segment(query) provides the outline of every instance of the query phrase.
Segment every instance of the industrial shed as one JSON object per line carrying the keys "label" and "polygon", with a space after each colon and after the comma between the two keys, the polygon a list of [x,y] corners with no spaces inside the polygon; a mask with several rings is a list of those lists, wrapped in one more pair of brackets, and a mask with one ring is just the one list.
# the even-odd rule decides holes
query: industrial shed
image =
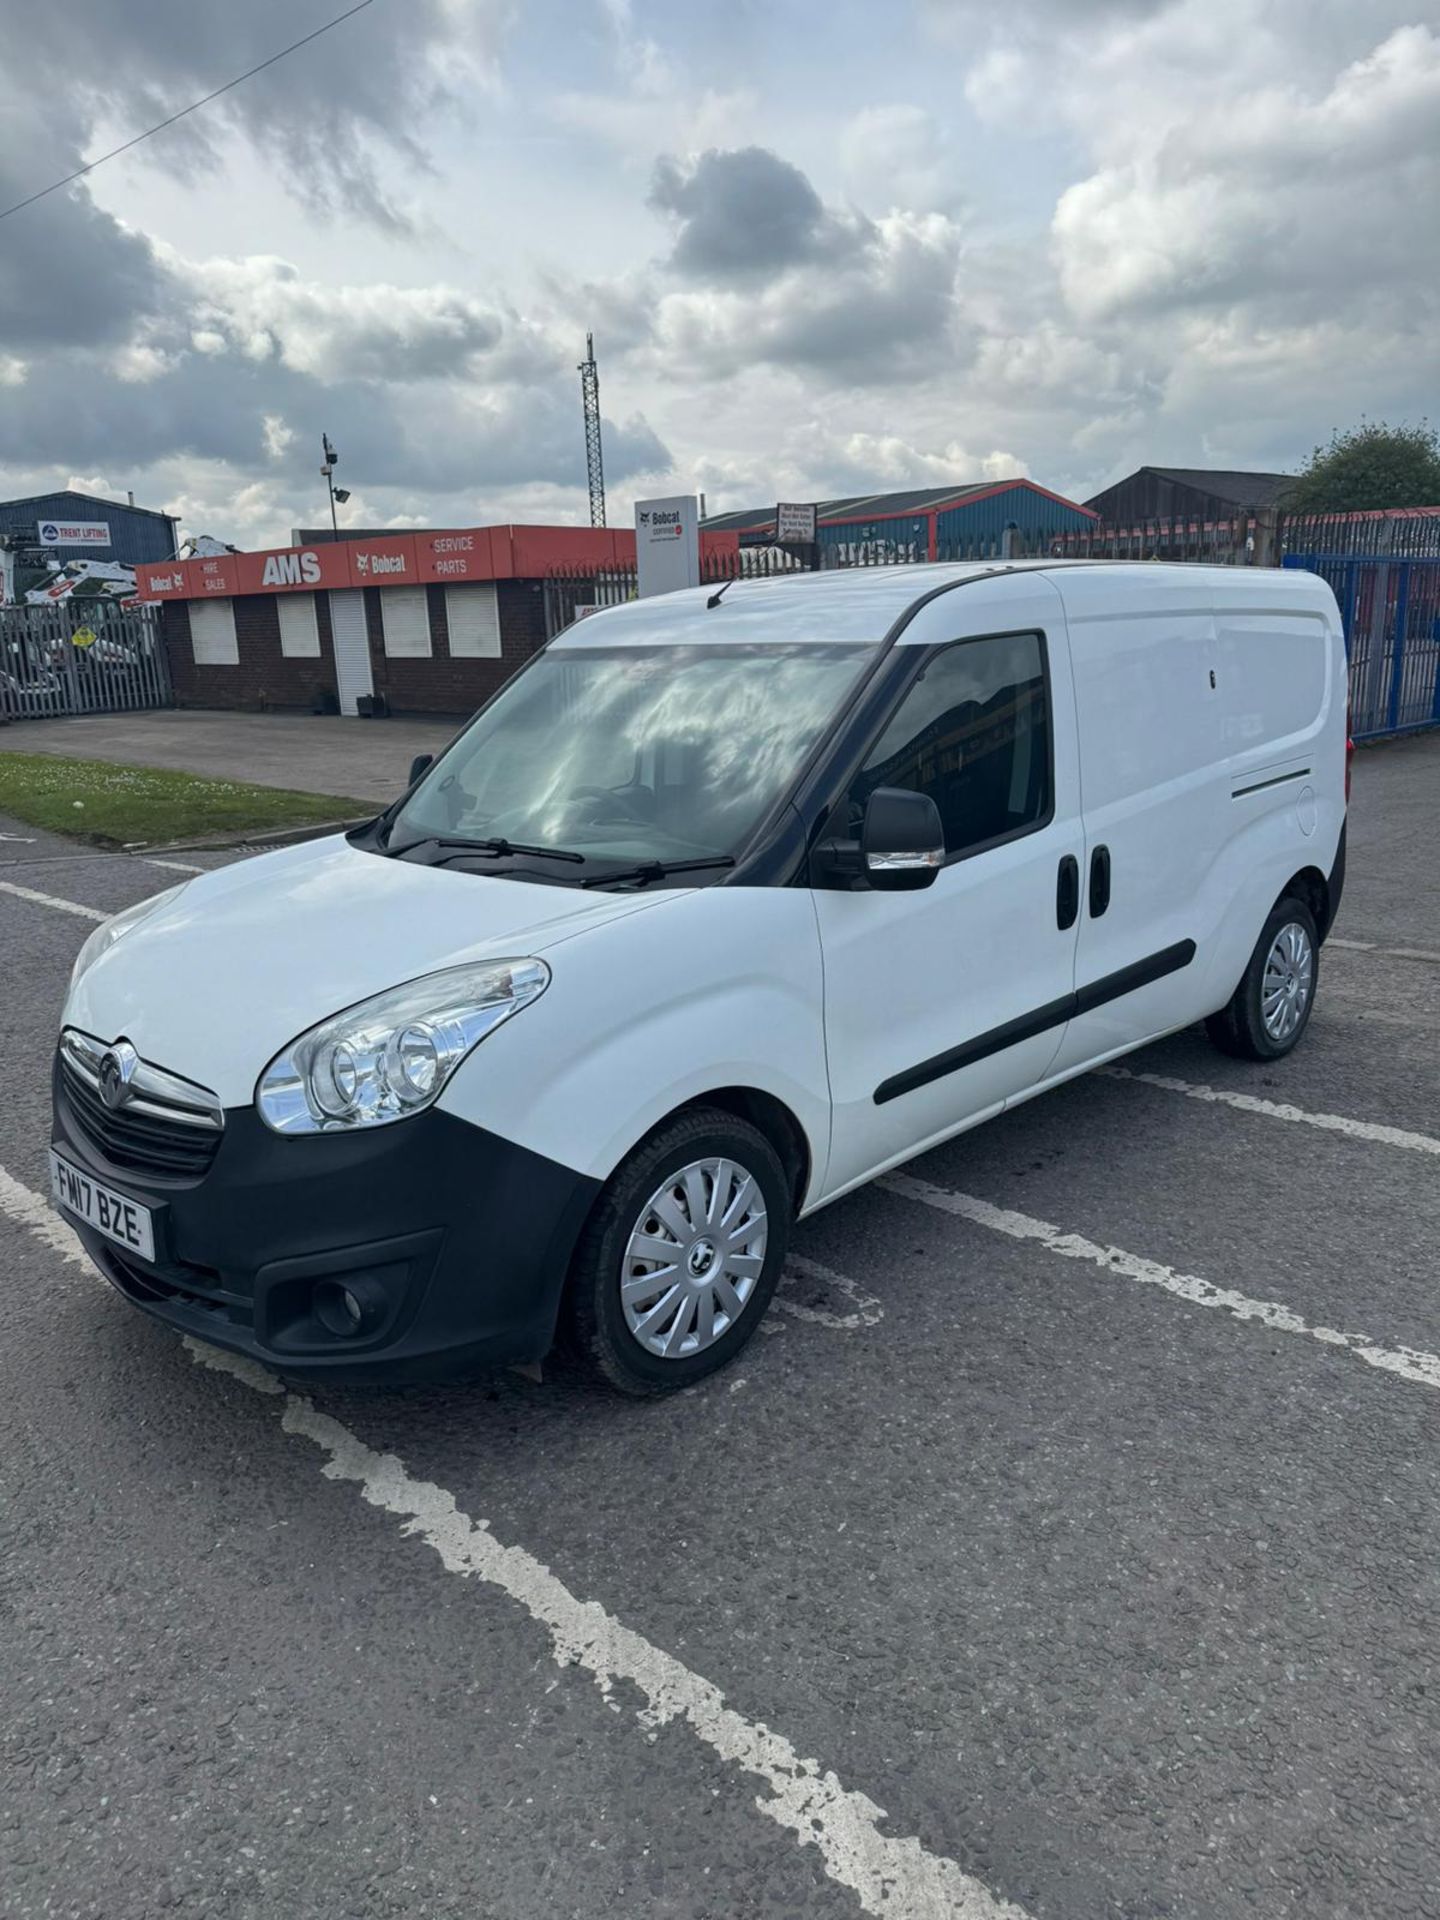
{"label": "industrial shed", "polygon": [[0,535],[26,547],[36,547],[55,553],[60,560],[85,559],[119,562],[131,566],[169,559],[177,552],[177,520],[169,514],[68,489],[0,502]]}
{"label": "industrial shed", "polygon": [[[822,565],[868,564],[883,561],[907,562],[980,556],[1004,551],[1007,533],[1020,533],[1031,544],[1036,537],[1083,531],[1095,526],[1095,513],[1029,480],[1013,480],[844,497],[817,503],[817,537]],[[772,543],[776,529],[774,506],[707,517],[701,524],[703,534],[738,534],[742,547]]]}
{"label": "industrial shed", "polygon": [[1281,506],[1286,489],[1293,483],[1294,475],[1257,471],[1173,469],[1146,466],[1089,499],[1086,505],[1107,522],[1123,527],[1154,520],[1226,520],[1238,515],[1258,513]]}

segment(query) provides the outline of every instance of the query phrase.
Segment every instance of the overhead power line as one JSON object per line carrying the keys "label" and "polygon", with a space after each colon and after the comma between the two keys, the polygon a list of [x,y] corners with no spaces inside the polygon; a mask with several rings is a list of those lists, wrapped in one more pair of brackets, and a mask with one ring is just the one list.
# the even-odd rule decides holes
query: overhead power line
{"label": "overhead power line", "polygon": [[373,4],[375,0],[358,0],[356,4],[298,40],[148,129],[62,178],[41,189],[0,212],[1,221],[90,173],[100,166],[130,150],[317,39]]}

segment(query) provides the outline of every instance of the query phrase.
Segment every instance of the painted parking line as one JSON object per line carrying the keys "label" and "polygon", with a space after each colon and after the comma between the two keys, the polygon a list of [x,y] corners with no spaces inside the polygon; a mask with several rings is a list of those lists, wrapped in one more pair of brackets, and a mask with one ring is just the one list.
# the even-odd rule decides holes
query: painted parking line
{"label": "painted parking line", "polygon": [[1327,938],[1326,945],[1351,951],[1370,953],[1383,957],[1422,962],[1440,965],[1440,952],[1429,950],[1404,947],[1398,948],[1386,947],[1374,942],[1340,938],[1332,935]]}
{"label": "painted parking line", "polygon": [[1346,1350],[1372,1367],[1415,1384],[1440,1389],[1440,1355],[1407,1347],[1385,1348],[1366,1335],[1312,1324],[1281,1303],[1256,1299],[1114,1247],[1102,1246],[1053,1224],[902,1173],[892,1173],[874,1183],[888,1191],[1020,1241],[1034,1242],[1052,1253],[1095,1266],[1113,1276],[1164,1291],[1192,1305],[1218,1309],[1239,1320],[1257,1323],[1272,1331],[1298,1335],[1330,1347]]}
{"label": "painted parking line", "polygon": [[1304,1125],[1365,1141],[1440,1157],[1440,1138],[1377,1123],[1365,1122],[1334,1114],[1304,1110],[1287,1103],[1272,1102],[1256,1096],[1185,1081],[1168,1076],[1111,1065],[1096,1070],[1102,1076],[1137,1083],[1185,1096],[1204,1103],[1223,1105],[1239,1111]]}
{"label": "painted parking line", "polygon": [[92,908],[73,901],[32,889],[10,882],[0,881],[0,892],[40,905],[102,923],[113,916],[112,911]]}
{"label": "painted parking line", "polygon": [[[856,1331],[879,1324],[885,1315],[880,1299],[863,1291],[856,1281],[814,1260],[791,1253],[787,1257],[780,1285],[772,1299],[773,1306],[797,1319],[838,1331]],[[847,1309],[817,1305],[813,1297],[808,1299],[795,1296],[796,1281],[809,1284],[808,1292],[820,1289],[820,1297],[837,1296],[849,1302]]]}
{"label": "painted parking line", "polygon": [[[444,1488],[411,1475],[398,1455],[376,1453],[338,1421],[252,1363],[184,1336],[182,1343],[195,1362],[233,1378],[277,1407],[283,1430],[312,1442],[321,1451],[323,1477],[356,1485],[366,1503],[400,1520],[402,1534],[421,1540],[438,1556],[446,1571],[502,1591],[547,1632],[556,1666],[586,1670],[610,1704],[649,1733],[673,1722],[683,1723],[714,1755],[760,1790],[751,1804],[802,1843],[816,1848],[828,1877],[854,1893],[862,1909],[885,1920],[1030,1920],[1023,1909],[996,1896],[950,1858],[931,1852],[914,1837],[896,1837],[882,1830],[888,1814],[865,1794],[846,1788],[833,1772],[799,1753],[785,1736],[728,1706],[720,1689],[591,1601],[581,1601],[538,1557],[496,1539],[485,1522],[472,1520]],[[40,1196],[0,1168],[0,1212],[36,1235],[61,1257],[99,1279],[77,1238]],[[633,1709],[615,1687],[629,1681],[645,1698]]]}
{"label": "painted parking line", "polygon": [[154,857],[143,856],[145,864],[155,867],[195,875],[211,870],[196,864]]}

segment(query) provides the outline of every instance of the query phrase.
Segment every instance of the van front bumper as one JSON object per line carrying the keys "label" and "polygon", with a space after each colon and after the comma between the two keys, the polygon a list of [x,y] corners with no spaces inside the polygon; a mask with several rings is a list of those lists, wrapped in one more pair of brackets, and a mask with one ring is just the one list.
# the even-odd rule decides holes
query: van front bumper
{"label": "van front bumper", "polygon": [[[151,1209],[156,1239],[153,1262],[121,1249],[83,1221],[65,1216],[106,1278],[133,1305],[182,1331],[299,1378],[394,1383],[436,1380],[542,1358],[552,1344],[562,1288],[576,1241],[601,1183],[438,1110],[362,1133],[283,1138],[264,1126],[252,1109],[229,1109],[219,1150],[207,1173],[193,1181],[140,1173],[106,1159],[71,1108],[56,1065],[53,1146],[81,1170]],[[342,1291],[364,1309],[359,1331],[334,1331]]]}

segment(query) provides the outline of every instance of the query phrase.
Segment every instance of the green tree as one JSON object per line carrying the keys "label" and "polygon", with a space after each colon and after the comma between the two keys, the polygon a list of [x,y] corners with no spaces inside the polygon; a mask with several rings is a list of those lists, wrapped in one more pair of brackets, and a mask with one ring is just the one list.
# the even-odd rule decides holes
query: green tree
{"label": "green tree", "polygon": [[1344,432],[1334,431],[1329,446],[1318,446],[1286,495],[1285,505],[1296,511],[1358,511],[1391,508],[1440,505],[1440,434],[1425,421],[1417,425],[1393,427],[1384,422],[1362,422]]}

